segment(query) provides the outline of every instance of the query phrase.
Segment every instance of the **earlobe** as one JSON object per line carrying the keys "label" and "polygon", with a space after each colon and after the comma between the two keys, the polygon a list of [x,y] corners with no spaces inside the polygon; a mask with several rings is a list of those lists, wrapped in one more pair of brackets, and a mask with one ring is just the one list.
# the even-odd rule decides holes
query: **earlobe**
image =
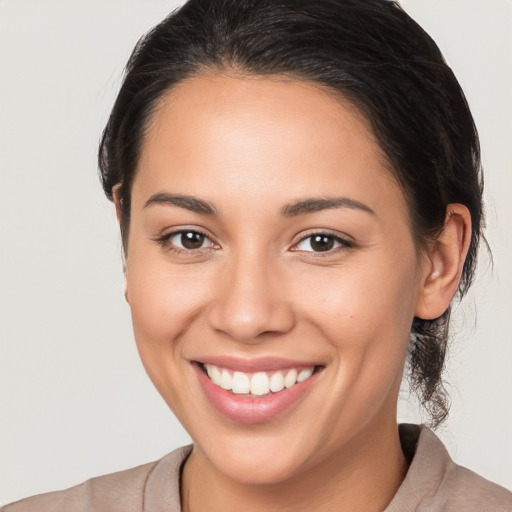
{"label": "earlobe", "polygon": [[442,232],[432,244],[429,249],[425,259],[422,281],[415,312],[415,316],[427,320],[438,318],[445,312],[457,290],[471,239],[471,216],[467,207],[461,204],[450,204],[447,208],[444,226]]}

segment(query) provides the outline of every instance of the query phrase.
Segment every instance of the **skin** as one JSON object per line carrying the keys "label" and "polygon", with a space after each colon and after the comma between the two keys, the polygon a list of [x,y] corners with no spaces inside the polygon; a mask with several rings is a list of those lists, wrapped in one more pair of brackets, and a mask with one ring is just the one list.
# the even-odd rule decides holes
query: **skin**
{"label": "skin", "polygon": [[[310,83],[212,74],[194,77],[166,94],[150,122],[132,190],[131,221],[126,260],[126,296],[131,308],[137,345],[149,377],[194,440],[194,450],[185,465],[182,478],[182,499],[184,511],[383,510],[396,492],[407,471],[397,432],[396,405],[413,317],[434,318],[444,312],[455,292],[469,241],[469,214],[463,205],[450,205],[444,233],[424,251],[419,251],[411,231],[409,211],[401,189],[391,175],[368,125],[355,109]],[[209,356],[227,356],[242,358],[279,357],[310,362],[323,367],[312,386],[292,408],[270,421],[247,426],[220,416],[204,395],[191,362]],[[281,214],[285,206],[308,198],[323,199],[337,197],[350,198],[371,210],[343,206],[289,216]],[[145,204],[156,194],[180,194],[206,201],[217,211],[213,216],[168,203]],[[159,238],[181,230],[198,231],[208,236],[199,250],[176,249],[181,236]],[[308,237],[317,232],[340,238],[331,251],[315,252]]]}

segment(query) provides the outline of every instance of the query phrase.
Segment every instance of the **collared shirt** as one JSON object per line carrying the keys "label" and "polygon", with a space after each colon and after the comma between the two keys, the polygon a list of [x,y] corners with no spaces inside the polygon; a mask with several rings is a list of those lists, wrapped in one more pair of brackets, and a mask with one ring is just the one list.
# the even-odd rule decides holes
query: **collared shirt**
{"label": "collared shirt", "polygon": [[[403,424],[399,428],[403,452],[411,463],[405,478],[393,499],[383,512],[512,512],[512,493],[505,489],[454,463],[442,443],[433,432],[423,426]],[[158,461],[127,470],[91,479],[70,489],[34,496],[3,507],[0,512],[181,512],[180,499],[180,475],[182,465],[192,450],[192,446],[186,446],[172,452]]]}

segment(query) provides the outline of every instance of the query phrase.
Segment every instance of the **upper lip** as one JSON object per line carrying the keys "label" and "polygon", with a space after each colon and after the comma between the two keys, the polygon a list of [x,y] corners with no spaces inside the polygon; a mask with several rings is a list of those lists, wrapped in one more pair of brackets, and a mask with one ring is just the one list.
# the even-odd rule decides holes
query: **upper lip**
{"label": "upper lip", "polygon": [[269,357],[255,358],[249,359],[230,356],[208,356],[193,360],[199,363],[217,366],[227,369],[249,373],[253,373],[261,371],[276,371],[294,368],[307,368],[315,366],[322,366],[317,363],[305,361],[301,361],[283,358]]}

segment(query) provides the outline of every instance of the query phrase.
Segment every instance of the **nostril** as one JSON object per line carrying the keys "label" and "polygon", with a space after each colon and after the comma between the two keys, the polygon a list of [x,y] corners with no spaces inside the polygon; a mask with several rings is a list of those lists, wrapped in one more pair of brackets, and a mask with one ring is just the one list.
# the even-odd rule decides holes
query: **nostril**
{"label": "nostril", "polygon": [[214,303],[209,312],[209,323],[214,330],[242,343],[260,343],[270,336],[289,333],[295,324],[295,318],[288,303],[275,301],[271,303],[265,303],[261,300],[257,301],[255,297],[252,301],[244,300]]}

